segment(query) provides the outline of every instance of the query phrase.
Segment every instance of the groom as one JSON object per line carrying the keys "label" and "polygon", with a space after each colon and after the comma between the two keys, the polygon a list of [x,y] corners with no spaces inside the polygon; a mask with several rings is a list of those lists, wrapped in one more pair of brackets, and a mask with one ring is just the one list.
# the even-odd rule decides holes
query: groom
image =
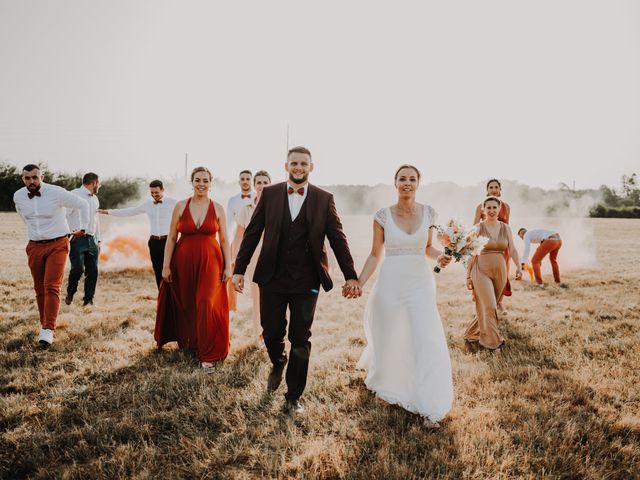
{"label": "groom", "polygon": [[287,391],[285,410],[298,413],[303,410],[299,400],[305,388],[311,347],[309,340],[320,284],[326,292],[334,286],[328,272],[328,262],[324,241],[327,236],[346,281],[342,295],[351,298],[360,296],[361,292],[345,235],[331,194],[307,182],[314,166],[310,151],[302,146],[289,149],[285,169],[288,173],[288,181],[265,187],[244,236],[236,259],[233,280],[236,290],[242,294],[244,286],[244,274],[263,233],[264,240],[253,278],[260,288],[260,314],[264,340],[272,365],[267,386],[269,392],[275,391],[281,382],[287,358],[284,339],[287,332],[286,308],[290,313],[288,336],[291,346],[289,365],[286,372]]}

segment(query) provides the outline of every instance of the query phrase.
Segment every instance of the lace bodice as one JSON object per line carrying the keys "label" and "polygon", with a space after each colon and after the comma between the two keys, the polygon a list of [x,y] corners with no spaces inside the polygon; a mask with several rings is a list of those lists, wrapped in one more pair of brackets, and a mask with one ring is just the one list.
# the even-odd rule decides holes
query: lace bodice
{"label": "lace bodice", "polygon": [[422,205],[422,220],[417,230],[413,233],[408,233],[398,227],[393,218],[390,207],[386,207],[379,210],[374,217],[375,221],[381,225],[385,232],[385,253],[387,256],[406,255],[424,255],[428,237],[429,227],[435,223],[437,215],[434,209],[430,206],[426,205]]}

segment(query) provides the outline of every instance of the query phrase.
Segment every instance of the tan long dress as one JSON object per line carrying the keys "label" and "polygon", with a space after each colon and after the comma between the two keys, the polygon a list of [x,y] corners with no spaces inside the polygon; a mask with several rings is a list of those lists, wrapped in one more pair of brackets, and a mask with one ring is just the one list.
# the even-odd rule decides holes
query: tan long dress
{"label": "tan long dress", "polygon": [[484,347],[491,349],[495,349],[501,346],[503,340],[498,328],[498,317],[497,304],[501,299],[507,280],[507,271],[504,259],[504,253],[509,247],[508,227],[503,223],[499,222],[500,228],[497,237],[492,237],[487,230],[485,221],[479,223],[479,236],[489,237],[489,241],[478,256],[474,259],[470,267],[470,275],[472,279],[476,310],[476,315],[473,321],[464,334],[465,339],[472,342],[477,341]]}

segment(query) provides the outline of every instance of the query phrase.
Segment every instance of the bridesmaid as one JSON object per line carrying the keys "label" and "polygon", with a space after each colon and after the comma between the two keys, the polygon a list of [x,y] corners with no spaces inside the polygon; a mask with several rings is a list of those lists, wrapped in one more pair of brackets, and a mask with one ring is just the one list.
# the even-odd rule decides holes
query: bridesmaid
{"label": "bridesmaid", "polygon": [[516,280],[521,279],[522,274],[517,251],[514,244],[510,227],[505,223],[497,219],[501,208],[501,201],[496,197],[487,197],[483,203],[484,220],[477,224],[479,235],[490,238],[488,242],[480,253],[470,262],[467,275],[467,288],[473,291],[476,309],[476,315],[472,323],[467,329],[464,335],[465,340],[472,342],[478,342],[482,346],[492,350],[500,347],[504,341],[498,329],[498,313],[497,306],[502,296],[507,277],[507,269],[503,254],[508,250],[517,268],[516,275]]}
{"label": "bridesmaid", "polygon": [[[501,199],[501,204],[501,205],[498,215],[498,220],[506,224],[509,224],[510,212],[510,206],[505,202],[501,198],[501,182],[497,179],[492,179],[487,182],[486,189],[486,193],[487,197],[496,197]],[[503,292],[503,296],[512,296],[512,292],[509,277],[509,253],[508,249],[505,253],[505,261],[507,268],[507,278],[505,287]],[[477,225],[481,221],[486,219],[483,209],[483,204],[479,204],[476,209],[473,225]],[[500,302],[498,304],[498,309],[502,312],[502,306]]]}
{"label": "bridesmaid", "polygon": [[[255,173],[253,180],[256,195],[253,202],[244,206],[238,213],[236,218],[237,228],[234,243],[240,245],[242,239],[247,226],[250,221],[256,206],[261,196],[264,187],[271,184],[271,179],[269,173],[263,169]],[[260,324],[260,291],[258,285],[252,281],[251,286],[251,294],[253,305],[252,316],[256,342],[262,339],[262,330]],[[252,279],[260,252],[262,244],[262,239],[255,251],[245,274],[245,278]]]}
{"label": "bridesmaid", "polygon": [[193,196],[176,204],[173,213],[165,250],[161,284],[159,293],[154,337],[159,348],[171,341],[177,341],[180,348],[186,348],[194,351],[203,368],[211,369],[215,362],[223,362],[229,351],[229,315],[226,282],[231,276],[230,248],[227,237],[225,215],[222,206],[208,197],[213,174],[205,167],[196,167],[191,174]]}

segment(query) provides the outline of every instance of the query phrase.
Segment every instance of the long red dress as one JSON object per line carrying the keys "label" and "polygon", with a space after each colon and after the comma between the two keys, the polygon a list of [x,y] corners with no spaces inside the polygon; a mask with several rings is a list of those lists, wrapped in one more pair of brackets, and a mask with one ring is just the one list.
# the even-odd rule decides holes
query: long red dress
{"label": "long red dress", "polygon": [[219,227],[213,202],[211,202],[202,225],[197,228],[190,212],[190,198],[177,225],[177,230],[180,234],[171,261],[172,283],[162,282],[159,291],[154,337],[159,348],[170,341],[177,341],[180,348],[193,349],[201,362],[211,362],[223,360],[229,352],[229,326],[228,301],[226,287],[221,278],[224,267],[224,260],[220,246],[216,237]]}
{"label": "long red dress", "polygon": [[[503,296],[512,296],[511,285],[508,276],[509,272],[510,260],[510,253],[508,249],[506,249],[504,255],[507,267],[507,282],[503,291]],[[498,220],[506,224],[510,223],[509,222],[509,216],[510,208],[506,202],[501,202],[501,206],[500,210],[498,214]],[[485,212],[481,212],[481,220],[486,220]]]}

